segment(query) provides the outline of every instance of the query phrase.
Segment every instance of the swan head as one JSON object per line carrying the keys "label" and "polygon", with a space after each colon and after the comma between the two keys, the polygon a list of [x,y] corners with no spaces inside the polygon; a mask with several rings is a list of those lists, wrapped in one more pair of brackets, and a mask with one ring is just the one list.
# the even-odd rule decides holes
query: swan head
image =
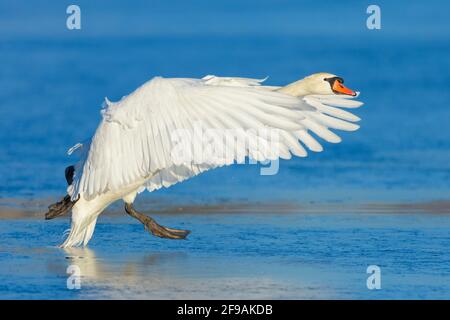
{"label": "swan head", "polygon": [[335,94],[340,95],[344,95],[357,96],[356,92],[348,88],[343,85],[344,79],[336,75],[329,73],[322,72],[313,74],[304,78],[299,85],[302,85],[304,90],[308,91],[311,94],[330,95]]}

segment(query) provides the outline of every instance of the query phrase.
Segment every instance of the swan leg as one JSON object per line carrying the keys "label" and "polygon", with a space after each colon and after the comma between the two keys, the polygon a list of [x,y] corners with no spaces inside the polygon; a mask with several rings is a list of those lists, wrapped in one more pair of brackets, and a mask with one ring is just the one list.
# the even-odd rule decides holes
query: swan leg
{"label": "swan leg", "polygon": [[76,201],[72,201],[70,196],[66,195],[62,200],[53,204],[48,207],[48,211],[45,215],[45,219],[48,220],[55,218],[62,215],[66,213],[73,207],[77,200]]}
{"label": "swan leg", "polygon": [[133,204],[125,203],[125,211],[131,216],[135,218],[141,222],[145,227],[148,230],[154,235],[158,237],[164,238],[175,239],[185,239],[190,232],[189,230],[182,230],[165,227],[160,225],[152,218],[136,211],[132,205]]}
{"label": "swan leg", "polygon": [[[48,208],[49,210],[45,215],[45,219],[47,220],[55,218],[68,212],[74,205],[78,199],[74,201],[72,201],[70,196],[66,195],[62,200],[49,206]],[[65,177],[68,185],[72,185],[75,168],[73,165],[68,167],[65,170]]]}

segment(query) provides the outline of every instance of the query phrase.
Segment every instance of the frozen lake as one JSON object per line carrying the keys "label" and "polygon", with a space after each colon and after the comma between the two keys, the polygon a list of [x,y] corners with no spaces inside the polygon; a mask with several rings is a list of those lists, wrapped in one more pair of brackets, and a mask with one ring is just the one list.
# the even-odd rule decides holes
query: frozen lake
{"label": "frozen lake", "polygon": [[[253,213],[190,213],[153,215],[161,224],[193,230],[188,240],[167,240],[150,236],[139,223],[124,214],[101,217],[89,248],[63,250],[53,246],[62,242],[62,230],[68,226],[66,219],[46,221],[35,218],[0,220],[0,297],[10,299],[32,298],[37,299],[135,298],[162,299],[323,299],[379,299],[383,298],[406,299],[418,298],[439,299],[450,299],[450,215],[442,209],[402,209],[398,214],[380,208],[347,212],[313,212],[309,209],[304,213],[294,211]],[[366,272],[369,265],[378,265],[381,269],[381,290],[368,290],[366,283],[369,276]],[[67,288],[67,268],[71,265],[79,266],[81,289],[72,291]]]}

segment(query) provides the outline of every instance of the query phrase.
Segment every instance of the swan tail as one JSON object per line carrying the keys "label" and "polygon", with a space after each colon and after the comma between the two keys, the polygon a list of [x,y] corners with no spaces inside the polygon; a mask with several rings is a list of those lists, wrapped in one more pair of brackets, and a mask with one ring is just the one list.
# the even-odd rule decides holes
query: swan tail
{"label": "swan tail", "polygon": [[97,220],[97,214],[85,214],[76,207],[72,208],[72,218],[71,227],[68,231],[68,235],[64,242],[59,246],[62,248],[73,247],[86,246],[92,238],[95,228]]}

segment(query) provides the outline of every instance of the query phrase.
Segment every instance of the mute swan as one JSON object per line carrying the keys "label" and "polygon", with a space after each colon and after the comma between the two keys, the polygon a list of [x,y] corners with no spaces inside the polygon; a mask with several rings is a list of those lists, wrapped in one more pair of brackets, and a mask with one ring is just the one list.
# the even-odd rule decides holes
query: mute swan
{"label": "mute swan", "polygon": [[[201,79],[155,77],[118,102],[111,102],[106,98],[102,112],[102,119],[94,135],[88,143],[76,145],[68,151],[69,155],[76,150],[81,154],[81,160],[75,165],[67,168],[65,173],[68,186],[68,195],[61,201],[50,206],[45,219],[51,219],[72,209],[71,227],[69,235],[61,246],[66,247],[87,245],[93,234],[98,215],[112,202],[121,199],[125,202],[125,211],[138,220],[155,236],[174,239],[183,239],[189,234],[189,230],[178,230],[159,225],[151,218],[136,211],[132,205],[137,194],[146,189],[151,192],[163,187],[167,187],[211,169],[241,161],[247,156],[260,161],[278,158],[289,159],[291,154],[302,157],[308,155],[304,147],[316,152],[322,151],[322,147],[310,132],[329,142],[338,143],[342,140],[328,128],[353,131],[360,127],[353,122],[360,121],[358,117],[342,109],[360,107],[362,103],[351,99],[358,94],[345,87],[342,78],[329,73],[317,73],[283,87],[263,86],[259,79],[207,76]],[[180,162],[173,155],[173,151],[181,145],[175,145],[174,133],[183,129],[182,137],[190,136],[191,146],[187,143],[181,144],[183,151],[192,151],[192,147],[212,145],[231,151],[231,155],[214,162],[205,159],[201,162],[188,158]],[[206,128],[214,130],[215,138],[223,131],[233,130],[237,133],[232,139],[205,139],[197,134],[195,126],[199,122]],[[279,133],[279,138],[272,144],[266,136],[255,134],[255,129],[271,129]],[[266,147],[265,151],[259,150],[259,146]],[[239,147],[243,153],[239,154]]]}

